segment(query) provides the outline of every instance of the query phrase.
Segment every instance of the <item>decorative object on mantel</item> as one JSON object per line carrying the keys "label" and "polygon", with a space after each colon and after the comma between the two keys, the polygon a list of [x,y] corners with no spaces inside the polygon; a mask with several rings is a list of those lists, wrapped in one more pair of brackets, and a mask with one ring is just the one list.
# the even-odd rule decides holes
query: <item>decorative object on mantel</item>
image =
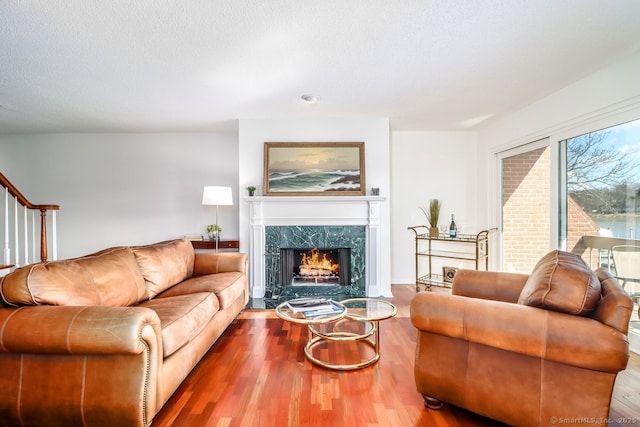
{"label": "decorative object on mantel", "polygon": [[245,188],[248,192],[249,197],[250,196],[254,196],[255,192],[257,188],[258,187],[253,186],[249,186]]}
{"label": "decorative object on mantel", "polygon": [[432,199],[431,198],[428,211],[424,206],[420,208],[425,215],[430,226],[429,229],[429,236],[437,238],[439,234],[438,225],[439,218],[440,212],[442,206],[442,202],[438,199]]}
{"label": "decorative object on mantel", "polygon": [[219,206],[233,205],[232,191],[231,187],[213,186],[205,186],[203,192],[202,205],[216,205],[216,219],[215,224],[207,226],[207,232],[215,231],[215,236],[211,236],[216,242],[216,251],[218,251],[219,232],[221,231],[221,227],[218,224],[218,212]]}
{"label": "decorative object on mantel", "polygon": [[380,192],[380,189],[377,187],[372,187],[371,191],[371,195],[375,196],[379,196]]}
{"label": "decorative object on mantel", "polygon": [[364,142],[265,142],[264,149],[264,196],[362,196],[366,195],[364,152]]}

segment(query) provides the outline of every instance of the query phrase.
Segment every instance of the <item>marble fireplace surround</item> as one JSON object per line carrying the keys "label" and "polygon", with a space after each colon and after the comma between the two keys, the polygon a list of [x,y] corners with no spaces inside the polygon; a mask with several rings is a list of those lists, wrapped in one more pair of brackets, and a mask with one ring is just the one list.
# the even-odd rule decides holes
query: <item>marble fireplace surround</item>
{"label": "marble fireplace surround", "polygon": [[380,205],[385,198],[377,196],[300,196],[292,197],[270,196],[248,197],[250,230],[249,239],[251,298],[264,298],[266,278],[265,253],[266,238],[265,231],[267,226],[347,226],[358,225],[365,226],[365,291],[367,296],[376,297],[381,295],[378,285],[381,274]]}

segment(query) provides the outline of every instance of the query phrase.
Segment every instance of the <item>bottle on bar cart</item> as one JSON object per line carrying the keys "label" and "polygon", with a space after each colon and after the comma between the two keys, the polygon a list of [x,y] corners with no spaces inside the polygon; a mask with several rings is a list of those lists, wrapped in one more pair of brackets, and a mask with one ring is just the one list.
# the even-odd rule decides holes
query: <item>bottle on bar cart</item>
{"label": "bottle on bar cart", "polygon": [[454,220],[454,214],[452,214],[451,217],[451,222],[449,228],[449,237],[453,238],[457,237],[457,227]]}

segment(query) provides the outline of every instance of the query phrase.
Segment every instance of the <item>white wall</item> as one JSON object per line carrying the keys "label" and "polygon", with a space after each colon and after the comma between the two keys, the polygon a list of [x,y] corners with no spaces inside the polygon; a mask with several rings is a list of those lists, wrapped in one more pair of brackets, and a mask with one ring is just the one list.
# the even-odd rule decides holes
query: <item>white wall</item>
{"label": "white wall", "polygon": [[440,223],[449,224],[453,213],[461,233],[473,233],[485,228],[487,224],[478,222],[477,217],[478,210],[484,206],[485,201],[477,199],[477,187],[482,184],[477,181],[477,137],[475,132],[393,132],[391,145],[392,193],[392,284],[415,283],[415,235],[408,227],[428,223],[419,206],[428,207],[430,199],[437,198],[443,201]]}
{"label": "white wall", "polygon": [[215,208],[201,205],[203,186],[208,185],[224,185],[233,187],[234,206],[221,207],[219,221],[223,228],[222,237],[237,238],[238,222],[238,162],[237,135],[233,133],[188,134],[57,134],[35,135],[0,135],[0,169],[32,203],[60,204],[61,208],[57,215],[59,251],[58,258],[74,257],[111,246],[145,244],[195,233],[205,233],[206,225],[215,222]]}
{"label": "white wall", "polygon": [[388,199],[382,203],[381,218],[382,260],[390,260],[381,266],[381,289],[389,289],[391,281],[390,252],[390,178],[389,155],[390,151],[389,132],[389,122],[387,118],[325,118],[323,119],[240,119],[239,124],[239,187],[243,189],[240,204],[239,220],[240,228],[241,251],[248,252],[249,230],[249,220],[248,203],[242,198],[247,196],[244,188],[250,185],[258,186],[258,194],[262,194],[263,182],[264,142],[365,142],[365,166],[367,195],[372,187],[380,187],[380,195]]}
{"label": "white wall", "polygon": [[[220,223],[224,226],[223,237],[240,237],[243,252],[248,250],[248,213],[245,186],[257,185],[261,194],[263,175],[263,144],[267,141],[365,141],[366,188],[379,187],[384,198],[382,232],[384,256],[390,263],[383,266],[381,276],[386,283],[413,283],[413,241],[408,226],[424,222],[419,206],[427,204],[430,198],[437,197],[444,201],[443,221],[453,212],[464,231],[476,227],[475,168],[475,134],[471,132],[395,132],[391,144],[387,119],[376,119],[241,120],[239,134],[64,134],[0,136],[0,169],[33,203],[56,203],[62,205],[58,216],[59,258],[78,256],[113,245],[142,244],[183,236],[188,233],[204,233],[205,225],[214,222],[215,208],[201,206],[202,186],[207,185],[230,185],[234,190],[234,207],[220,207]],[[456,153],[456,163],[451,163],[452,151]]]}

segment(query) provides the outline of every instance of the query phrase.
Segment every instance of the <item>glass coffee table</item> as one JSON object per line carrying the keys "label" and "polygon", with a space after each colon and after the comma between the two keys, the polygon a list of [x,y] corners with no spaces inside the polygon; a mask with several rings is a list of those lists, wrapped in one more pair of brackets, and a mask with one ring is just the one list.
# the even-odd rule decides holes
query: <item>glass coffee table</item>
{"label": "glass coffee table", "polygon": [[[344,311],[339,311],[326,316],[307,318],[301,313],[294,313],[285,302],[276,307],[276,315],[286,321],[307,325],[309,337],[304,349],[306,357],[314,363],[330,369],[341,370],[352,370],[364,368],[378,362],[380,354],[379,322],[390,318],[396,315],[398,309],[391,303],[382,299],[368,298],[354,298],[337,302],[337,305],[343,307]],[[326,348],[326,347],[341,344],[345,346],[344,351]],[[368,352],[356,348],[362,343],[372,349]],[[348,356],[343,355],[348,352]]]}

